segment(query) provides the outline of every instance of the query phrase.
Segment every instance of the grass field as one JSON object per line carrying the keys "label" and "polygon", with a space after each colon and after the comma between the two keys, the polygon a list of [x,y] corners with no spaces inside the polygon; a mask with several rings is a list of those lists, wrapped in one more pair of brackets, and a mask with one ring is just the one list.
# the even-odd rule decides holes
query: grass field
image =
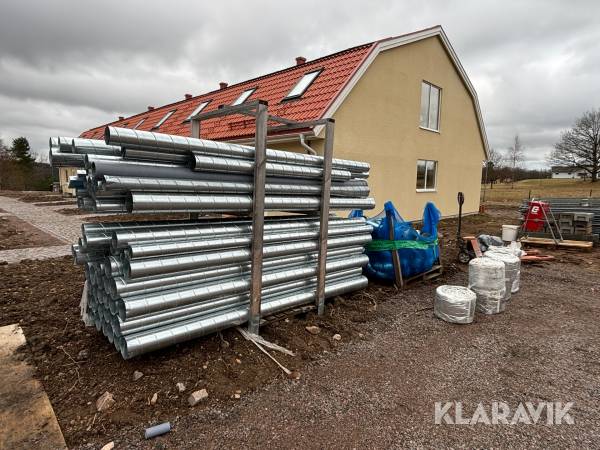
{"label": "grass field", "polygon": [[524,198],[533,197],[600,197],[600,182],[592,183],[588,181],[575,180],[547,179],[531,179],[517,182],[513,186],[510,184],[495,184],[491,190],[489,184],[486,187],[482,186],[481,198],[488,202],[518,202]]}

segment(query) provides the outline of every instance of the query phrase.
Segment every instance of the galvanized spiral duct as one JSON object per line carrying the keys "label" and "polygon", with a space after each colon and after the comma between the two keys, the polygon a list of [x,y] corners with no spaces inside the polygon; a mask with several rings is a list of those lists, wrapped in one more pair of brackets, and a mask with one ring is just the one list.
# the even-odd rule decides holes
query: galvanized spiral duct
{"label": "galvanized spiral duct", "polygon": [[[83,224],[81,243],[73,246],[75,261],[84,266],[88,288],[88,313],[96,326],[121,353],[124,359],[241,323],[247,320],[250,255],[248,235],[252,224],[245,219],[215,219],[206,221],[168,221]],[[317,239],[318,220],[304,217],[271,217],[266,219],[263,273],[262,306],[263,313],[279,311],[314,300],[318,251]],[[362,268],[368,261],[362,246],[371,239],[370,228],[363,219],[332,219],[329,228],[329,248],[326,269],[326,296],[347,292],[365,286],[368,281],[362,275]],[[229,239],[240,239],[237,248],[226,249],[214,243]]]}
{"label": "galvanized spiral duct", "polygon": [[[196,220],[124,222],[83,224],[81,239],[71,248],[75,262],[83,266],[88,287],[86,312],[96,326],[126,359],[248,321],[252,222],[246,218],[213,218]],[[70,186],[76,190],[78,205],[85,210],[100,212],[181,212],[211,214],[248,212],[252,208],[254,149],[249,146],[108,127],[105,141],[63,137],[49,139],[53,166],[75,166],[83,169],[70,179]],[[313,302],[316,296],[320,222],[315,216],[289,216],[265,217],[261,303],[262,314],[266,315]],[[266,209],[295,212],[317,212],[321,202],[323,157],[268,149],[267,154]],[[371,240],[371,227],[363,218],[341,219],[331,216],[328,227],[325,291],[326,298],[362,288],[368,283],[361,270],[368,260],[363,246]],[[330,209],[374,208],[367,181],[369,165],[363,162],[337,159],[333,161]]]}

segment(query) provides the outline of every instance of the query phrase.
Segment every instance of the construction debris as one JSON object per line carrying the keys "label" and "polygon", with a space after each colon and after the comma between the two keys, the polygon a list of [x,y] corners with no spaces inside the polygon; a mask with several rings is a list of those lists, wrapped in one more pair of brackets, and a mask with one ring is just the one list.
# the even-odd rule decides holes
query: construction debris
{"label": "construction debris", "polygon": [[113,396],[110,392],[106,391],[96,400],[96,408],[98,412],[106,411],[107,410],[111,408],[115,403],[114,397]]}
{"label": "construction debris", "polygon": [[190,394],[188,398],[188,402],[191,407],[195,406],[200,402],[208,398],[208,393],[206,389],[201,389]]}
{"label": "construction debris", "polygon": [[312,325],[310,326],[306,326],[305,329],[311,334],[316,335],[320,333],[320,327]]}
{"label": "construction debris", "polygon": [[136,381],[143,377],[144,374],[140,371],[135,370],[133,374],[133,380]]}
{"label": "construction debris", "polygon": [[144,435],[145,439],[149,439],[168,433],[171,429],[171,427],[170,422],[166,422],[147,428]]}

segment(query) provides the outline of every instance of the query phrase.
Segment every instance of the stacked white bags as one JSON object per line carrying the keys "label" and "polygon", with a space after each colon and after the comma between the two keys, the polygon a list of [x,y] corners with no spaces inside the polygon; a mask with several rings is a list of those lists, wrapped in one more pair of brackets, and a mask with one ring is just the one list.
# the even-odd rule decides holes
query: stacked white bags
{"label": "stacked white bags", "polygon": [[505,311],[506,299],[505,264],[501,261],[491,258],[475,258],[469,262],[469,282],[468,287],[476,294],[477,300],[476,310],[485,314],[495,314]]}
{"label": "stacked white bags", "polygon": [[468,288],[460,286],[442,285],[437,288],[434,303],[434,315],[447,322],[465,324],[473,322],[476,304],[476,294]]}
{"label": "stacked white bags", "polygon": [[505,266],[505,280],[507,293],[506,294],[506,300],[511,299],[511,293],[518,293],[520,286],[520,258],[514,254],[513,250],[507,247],[492,247],[485,253],[485,257],[494,259],[503,262]]}

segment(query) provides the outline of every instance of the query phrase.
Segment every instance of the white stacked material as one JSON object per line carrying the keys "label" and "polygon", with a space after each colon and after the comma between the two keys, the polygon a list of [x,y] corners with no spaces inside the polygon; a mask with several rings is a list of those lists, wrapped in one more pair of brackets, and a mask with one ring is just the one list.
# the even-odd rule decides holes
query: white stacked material
{"label": "white stacked material", "polygon": [[436,290],[434,305],[434,312],[435,316],[447,322],[462,324],[467,324],[473,322],[475,311],[477,298],[475,292],[463,286],[441,285]]}
{"label": "white stacked material", "polygon": [[505,277],[505,267],[504,263],[492,258],[475,258],[469,262],[469,288],[477,295],[477,311],[487,314],[496,314],[504,311],[506,305],[505,296],[506,292]]}
{"label": "white stacked material", "polygon": [[505,281],[507,293],[507,300],[511,298],[511,293],[518,293],[520,286],[520,258],[514,254],[512,250],[507,248],[499,248],[499,250],[491,250],[485,253],[485,257],[494,259],[503,262],[505,265]]}

